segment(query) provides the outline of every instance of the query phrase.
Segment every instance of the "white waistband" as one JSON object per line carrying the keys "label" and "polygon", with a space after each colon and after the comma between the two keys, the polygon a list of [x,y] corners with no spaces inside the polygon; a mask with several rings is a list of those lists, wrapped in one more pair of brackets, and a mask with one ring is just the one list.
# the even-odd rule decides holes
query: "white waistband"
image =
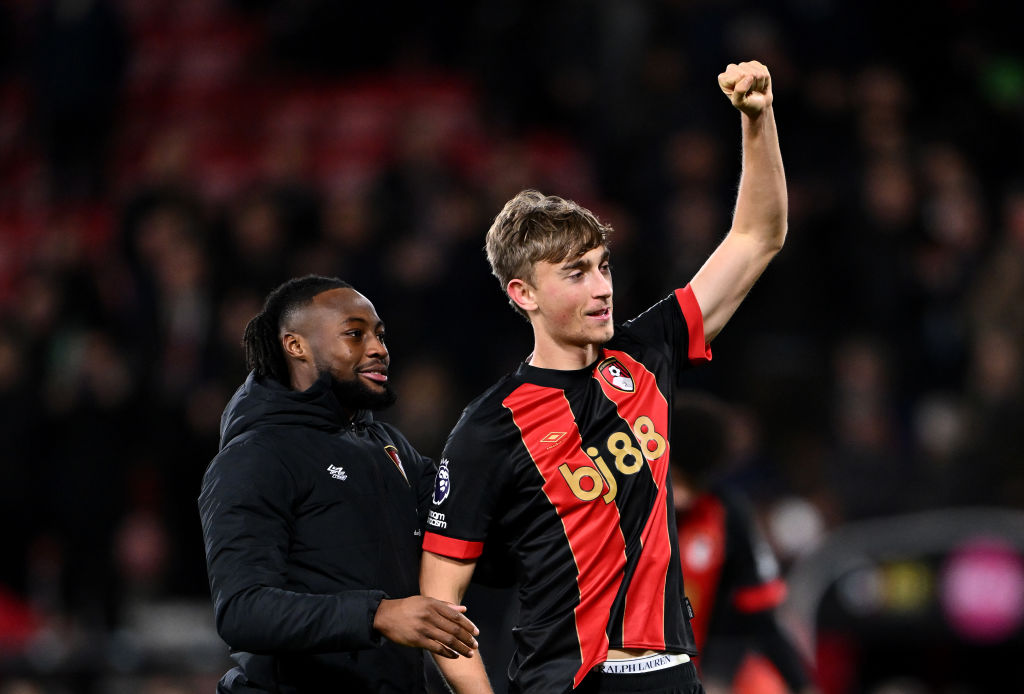
{"label": "white waistband", "polygon": [[619,674],[639,674],[663,669],[690,662],[690,656],[683,654],[659,653],[646,656],[624,659],[607,660],[595,667],[602,673]]}

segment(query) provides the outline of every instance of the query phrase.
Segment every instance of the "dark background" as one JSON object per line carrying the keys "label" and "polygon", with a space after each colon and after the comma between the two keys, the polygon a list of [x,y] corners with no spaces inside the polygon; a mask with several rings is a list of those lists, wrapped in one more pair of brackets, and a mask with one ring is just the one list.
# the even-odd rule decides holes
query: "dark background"
{"label": "dark background", "polygon": [[[935,2],[617,0],[521,2],[351,3],[334,0],[9,0],[0,5],[0,678],[3,693],[212,691],[225,651],[212,631],[196,500],[201,473],[216,450],[220,410],[245,375],[238,341],[268,290],[291,276],[315,272],[346,278],[373,300],[387,325],[400,404],[387,414],[423,452],[436,457],[462,406],[529,351],[529,328],[507,306],[482,254],[483,234],[503,202],[525,186],[575,199],[612,224],[617,317],[626,319],[690,278],[728,228],[739,172],[739,117],[719,92],[715,78],[729,62],[756,58],[770,66],[790,196],[789,242],[715,344],[713,365],[691,374],[689,387],[725,400],[733,410],[729,479],[753,498],[785,567],[793,566],[842,526],[957,506],[1023,510],[1024,180],[1021,176],[1024,75],[1016,12],[1001,4],[954,0]],[[921,691],[997,692],[965,671]],[[835,676],[828,692],[873,691],[874,683]],[[856,670],[856,649],[840,650],[847,667]]]}

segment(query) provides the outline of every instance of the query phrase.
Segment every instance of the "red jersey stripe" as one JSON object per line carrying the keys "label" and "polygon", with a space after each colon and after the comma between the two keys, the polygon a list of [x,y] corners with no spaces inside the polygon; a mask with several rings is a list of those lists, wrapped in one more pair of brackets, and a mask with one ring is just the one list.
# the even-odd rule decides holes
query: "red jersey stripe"
{"label": "red jersey stripe", "polygon": [[[607,633],[608,618],[623,578],[626,559],[618,509],[599,495],[586,502],[576,496],[559,468],[564,465],[570,473],[586,467],[594,471],[589,480],[600,479],[595,463],[582,450],[582,441],[572,410],[562,390],[527,383],[517,388],[503,402],[521,433],[522,440],[543,480],[543,491],[557,512],[577,568],[577,583],[580,601],[574,610],[581,664],[574,677],[574,687],[578,686],[590,669],[606,659],[609,644]],[[554,443],[544,439],[553,431],[569,432]]]}
{"label": "red jersey stripe", "polygon": [[642,364],[623,351],[603,350],[607,358],[615,358],[629,373],[634,386],[632,392],[616,388],[599,374],[603,359],[594,375],[607,397],[615,403],[619,414],[633,432],[644,454],[657,490],[657,496],[641,534],[642,553],[627,591],[623,624],[622,644],[626,648],[649,648],[663,650],[665,646],[664,618],[666,579],[672,553],[672,542],[670,536],[666,485],[670,455],[668,439],[668,402],[657,386],[656,377]]}
{"label": "red jersey stripe", "polygon": [[744,588],[736,591],[733,597],[733,603],[738,610],[745,613],[753,613],[772,609],[782,603],[786,596],[787,590],[783,579],[776,579],[762,585]]}
{"label": "red jersey stripe", "polygon": [[458,559],[476,559],[482,554],[484,543],[476,541],[469,541],[446,537],[428,531],[424,533],[423,549],[434,553]]}
{"label": "red jersey stripe", "polygon": [[712,357],[711,350],[705,339],[704,333],[702,312],[689,284],[683,288],[675,290],[675,295],[682,311],[689,331],[688,356],[692,363],[698,363],[710,361]]}

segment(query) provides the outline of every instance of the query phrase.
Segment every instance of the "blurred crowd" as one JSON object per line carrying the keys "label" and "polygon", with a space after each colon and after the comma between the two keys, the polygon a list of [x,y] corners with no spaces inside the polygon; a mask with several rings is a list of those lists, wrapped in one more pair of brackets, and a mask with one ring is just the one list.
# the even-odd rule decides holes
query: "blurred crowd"
{"label": "blurred crowd", "polygon": [[[483,234],[504,201],[526,186],[577,200],[612,224],[617,317],[626,319],[689,279],[728,229],[739,170],[739,117],[717,90],[716,75],[730,62],[756,57],[770,67],[790,195],[790,232],[786,247],[715,344],[713,365],[689,375],[689,386],[735,404],[732,464],[724,473],[762,509],[782,559],[791,562],[818,536],[784,513],[807,508],[822,532],[852,521],[957,505],[1024,507],[1024,178],[1018,169],[1024,136],[1024,67],[1009,18],[979,2],[941,1],[922,14],[912,3],[714,0],[458,2],[360,6],[328,0],[14,0],[0,5],[0,528],[0,663],[11,669],[47,634],[30,668],[57,668],[74,649],[95,659],[96,639],[138,622],[144,606],[209,596],[195,500],[202,472],[217,448],[220,410],[245,375],[239,337],[269,290],[292,275],[340,275],[372,299],[387,325],[399,404],[387,414],[425,454],[435,456],[467,401],[527,354],[529,330],[505,303],[482,255]],[[140,654],[122,643],[119,664],[129,672]],[[175,692],[178,685],[154,679],[149,692]],[[930,37],[929,50],[907,39],[908,32]]]}

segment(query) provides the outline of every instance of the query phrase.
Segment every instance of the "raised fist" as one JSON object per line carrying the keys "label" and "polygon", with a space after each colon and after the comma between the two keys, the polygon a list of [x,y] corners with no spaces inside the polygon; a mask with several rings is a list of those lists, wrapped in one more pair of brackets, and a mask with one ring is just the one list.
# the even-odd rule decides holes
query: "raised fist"
{"label": "raised fist", "polygon": [[758,61],[750,61],[737,64],[729,64],[724,72],[718,76],[719,86],[728,97],[733,105],[742,112],[751,117],[756,117],[765,109],[772,104],[771,77],[767,67]]}

